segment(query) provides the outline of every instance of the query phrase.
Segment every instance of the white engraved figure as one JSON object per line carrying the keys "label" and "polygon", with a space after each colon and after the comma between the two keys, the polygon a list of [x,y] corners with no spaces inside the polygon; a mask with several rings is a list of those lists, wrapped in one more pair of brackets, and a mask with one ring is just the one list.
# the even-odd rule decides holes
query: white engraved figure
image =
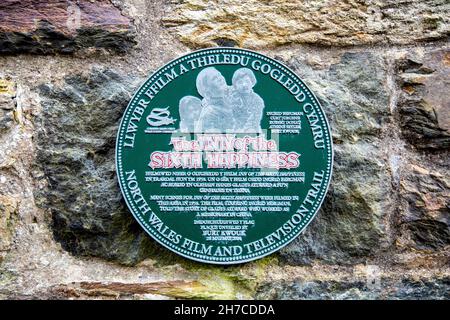
{"label": "white engraved figure", "polygon": [[180,131],[184,133],[191,133],[195,132],[195,127],[196,123],[200,116],[202,107],[200,99],[194,96],[186,96],[179,100],[180,127]]}
{"label": "white engraved figure", "polygon": [[198,75],[196,81],[197,90],[203,98],[202,103],[202,110],[195,129],[196,132],[215,132],[220,133],[231,132],[234,128],[234,124],[233,113],[227,100],[229,89],[225,80],[225,79],[219,71],[213,67],[209,67],[202,70]]}
{"label": "white engraved figure", "polygon": [[181,99],[179,103],[180,123],[180,131],[186,133],[225,133],[230,132],[260,133],[264,106],[264,100],[252,90],[257,81],[254,74],[249,68],[241,68],[235,71],[232,78],[232,86],[228,86],[226,80],[216,68],[212,67],[208,67],[199,72],[196,79],[196,85],[199,95],[204,98],[201,100],[193,96],[186,96]]}
{"label": "white engraved figure", "polygon": [[258,133],[262,131],[260,123],[263,115],[264,103],[263,99],[252,90],[257,81],[252,71],[247,68],[240,68],[233,73],[232,84],[232,88],[229,99],[235,122],[234,131],[237,132],[245,132]]}

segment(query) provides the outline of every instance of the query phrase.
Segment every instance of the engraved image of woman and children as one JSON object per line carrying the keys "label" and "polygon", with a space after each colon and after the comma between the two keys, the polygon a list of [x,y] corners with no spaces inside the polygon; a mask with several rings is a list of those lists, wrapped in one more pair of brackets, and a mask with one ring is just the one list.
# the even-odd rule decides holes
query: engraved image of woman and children
{"label": "engraved image of woman and children", "polygon": [[193,96],[184,96],[179,102],[180,124],[180,131],[184,133],[238,133],[242,132],[251,133],[261,133],[261,127],[260,123],[263,115],[264,103],[263,99],[252,90],[256,83],[256,78],[251,69],[245,68],[241,68],[235,71],[232,78],[232,85],[228,86],[226,81],[222,74],[214,67],[209,67],[202,70],[198,75],[196,79],[196,87],[199,94],[203,99]]}

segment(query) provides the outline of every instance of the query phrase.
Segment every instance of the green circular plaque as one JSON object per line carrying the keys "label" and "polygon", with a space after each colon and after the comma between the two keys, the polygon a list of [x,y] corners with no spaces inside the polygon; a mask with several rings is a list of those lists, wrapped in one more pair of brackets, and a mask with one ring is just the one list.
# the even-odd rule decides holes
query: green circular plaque
{"label": "green circular plaque", "polygon": [[333,155],[330,131],[325,115],[314,95],[292,71],[282,64],[261,54],[246,50],[230,48],[210,48],[188,54],[169,63],[158,70],[141,86],[128,105],[119,128],[116,147],[116,167],[121,189],[129,209],[145,231],[165,247],[185,257],[198,261],[217,264],[234,264],[261,258],[283,247],[300,234],[312,220],[324,199],[331,177]]}

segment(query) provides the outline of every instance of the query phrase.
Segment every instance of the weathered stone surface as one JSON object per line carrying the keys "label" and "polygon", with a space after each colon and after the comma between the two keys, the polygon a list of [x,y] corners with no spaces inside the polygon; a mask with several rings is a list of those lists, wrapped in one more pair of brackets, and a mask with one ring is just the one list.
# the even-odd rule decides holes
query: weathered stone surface
{"label": "weathered stone surface", "polygon": [[[141,283],[119,283],[115,282],[109,283],[87,282],[75,283],[68,285],[59,285],[51,289],[52,298],[64,298],[73,297],[80,298],[91,297],[116,298],[123,298],[132,297],[136,295],[162,295],[170,297],[188,299],[205,298],[199,294],[204,292],[206,288],[197,281],[169,281],[165,282]],[[218,291],[218,298],[222,297]]]}
{"label": "weathered stone surface", "polygon": [[13,111],[15,103],[14,99],[16,92],[15,87],[15,83],[8,79],[0,79],[0,136],[13,126],[14,120],[14,115]]}
{"label": "weathered stone surface", "polygon": [[14,272],[3,268],[11,253],[16,253],[17,246],[24,245],[31,249],[34,242],[26,242],[17,241],[17,235],[26,233],[31,230],[35,231],[34,226],[44,223],[42,219],[36,217],[38,214],[33,199],[33,184],[38,182],[31,179],[30,169],[32,165],[33,157],[33,152],[32,135],[24,128],[30,125],[30,121],[27,118],[28,114],[24,115],[18,111],[22,106],[25,100],[16,96],[13,103],[14,109],[10,111],[15,114],[13,124],[9,130],[0,135],[0,253],[0,298],[2,295],[2,290],[4,286],[8,286],[18,272],[13,268]]}
{"label": "weathered stone surface", "polygon": [[16,182],[12,175],[7,171],[11,166],[11,162],[7,154],[8,149],[5,142],[9,139],[8,132],[15,126],[14,115],[16,88],[16,84],[8,78],[0,78],[0,162],[0,264],[9,248],[10,250],[15,222],[17,220],[18,200],[16,197]]}
{"label": "weathered stone surface", "polygon": [[335,142],[347,141],[353,143],[360,140],[375,139],[381,132],[382,125],[386,123],[389,113],[389,106],[388,89],[386,83],[386,65],[382,56],[377,56],[368,52],[348,52],[343,54],[337,63],[332,63],[328,68],[316,69],[311,66],[311,62],[305,63],[304,59],[295,56],[286,62],[305,82],[316,95],[325,111],[331,126],[333,138]]}
{"label": "weathered stone surface", "polygon": [[260,1],[256,0],[246,1],[233,0],[219,1],[189,0],[177,2],[171,12],[162,20],[166,26],[174,29],[182,42],[192,47],[202,47],[214,45],[224,41],[234,43],[242,47],[256,48],[303,43],[341,46],[380,43],[402,44],[446,38],[449,33],[449,17],[450,9],[446,0],[410,1],[379,0],[375,1],[364,0],[338,1],[331,0],[325,1],[317,0],[313,1],[293,0]]}
{"label": "weathered stone surface", "polygon": [[144,283],[96,282],[85,282],[73,283],[66,285],[56,285],[46,292],[47,298],[58,299],[76,298],[83,299],[93,297],[100,299],[112,299],[148,298],[150,296],[184,299],[235,299],[239,297],[234,291],[224,287],[223,284],[217,283],[216,286],[208,286],[197,280],[176,280],[172,281],[168,281]]}
{"label": "weathered stone surface", "polygon": [[[0,195],[0,263],[1,263],[5,254],[10,248],[14,229],[13,226],[15,222],[17,213],[17,200],[11,197],[4,196]],[[0,179],[5,179],[5,176],[0,176]],[[3,184],[7,181],[0,181],[1,184]]]}
{"label": "weathered stone surface", "polygon": [[12,101],[15,96],[16,91],[14,82],[7,78],[3,79],[4,78],[0,79],[0,104],[2,109],[12,109]]}
{"label": "weathered stone surface", "polygon": [[392,211],[391,202],[392,188],[390,174],[381,151],[379,138],[382,126],[387,122],[389,113],[388,98],[386,83],[386,73],[382,58],[368,53],[344,53],[338,62],[325,69],[315,70],[295,57],[287,63],[292,67],[315,93],[328,116],[332,129],[333,138],[335,142],[334,151],[335,155],[331,187],[321,211],[303,235],[281,251],[281,256],[290,264],[310,263],[314,259],[347,264],[361,261],[372,255],[390,242],[385,219]]}
{"label": "weathered stone surface", "polygon": [[12,110],[8,110],[0,109],[0,134],[1,134],[7,131],[12,127],[14,123],[13,114]]}
{"label": "weathered stone surface", "polygon": [[41,85],[39,89],[43,99],[37,139],[38,149],[37,160],[42,167],[48,180],[48,190],[41,194],[42,205],[51,211],[53,219],[53,228],[55,237],[67,251],[80,255],[92,255],[118,260],[124,263],[135,263],[143,258],[151,247],[151,240],[141,229],[126,209],[116,180],[114,159],[116,131],[123,112],[133,92],[137,87],[141,79],[120,75],[110,70],[96,68],[87,74],[80,74],[67,77],[63,86]]}
{"label": "weathered stone surface", "polygon": [[112,5],[109,0],[102,0],[90,1],[86,0],[74,1],[56,0],[58,1],[28,0],[19,1],[11,0],[5,0],[0,3],[0,54],[8,54],[25,52],[41,54],[52,53],[71,53],[79,49],[90,48],[103,48],[118,52],[126,52],[134,45],[133,30],[130,19],[122,15],[119,10]]}
{"label": "weathered stone surface", "polygon": [[361,262],[373,255],[389,243],[386,218],[391,210],[391,195],[392,191],[389,172],[380,156],[380,152],[373,146],[367,143],[335,145],[335,156],[334,171],[330,189],[326,199],[318,215],[305,232],[280,252],[281,257],[289,264],[308,264],[316,259],[330,263],[352,264]]}
{"label": "weathered stone surface", "polygon": [[[176,298],[221,299],[277,298],[290,299],[396,299],[425,298],[448,299],[450,272],[448,158],[448,4],[444,1],[350,1],[345,2],[291,1],[207,1],[126,0],[78,1],[81,12],[81,30],[73,29],[73,19],[67,25],[63,18],[76,11],[75,1],[34,1],[34,9],[28,6],[31,1],[16,1],[18,18],[29,16],[37,19],[35,24],[26,19],[4,20],[11,7],[0,12],[0,35],[9,26],[22,29],[3,42],[1,48],[23,52],[75,52],[91,46],[128,50],[126,55],[104,55],[95,50],[89,55],[0,55],[0,123],[5,124],[0,131],[0,299],[172,299]],[[122,202],[114,171],[114,143],[117,124],[130,97],[144,77],[161,65],[188,50],[182,43],[195,47],[213,44],[259,48],[268,55],[283,61],[295,70],[319,98],[331,123],[335,148],[334,176],[328,197],[315,220],[299,238],[279,253],[254,262],[231,267],[204,265],[183,259],[156,245],[138,226]],[[118,11],[131,18],[138,31],[136,49],[129,50],[128,31],[131,22]],[[13,2],[4,0],[0,5],[4,7]]]}
{"label": "weathered stone surface", "polygon": [[396,244],[403,249],[408,249],[412,248],[416,250],[430,251],[436,251],[450,249],[450,182],[448,179],[448,154],[444,154],[440,164],[436,162],[430,165],[430,161],[426,164],[408,163],[404,169],[400,185],[400,191],[402,202],[400,212],[400,236]]}
{"label": "weathered stone surface", "polygon": [[400,123],[404,138],[416,147],[422,149],[448,149],[450,146],[450,99],[448,93],[450,89],[449,77],[450,77],[450,49],[440,49],[431,52],[427,51],[423,57],[411,54],[404,56],[397,61],[398,74],[397,79],[398,84],[402,90],[399,99],[399,103]]}
{"label": "weathered stone surface", "polygon": [[398,279],[387,277],[382,277],[376,280],[380,283],[371,285],[366,281],[353,278],[349,278],[340,280],[312,280],[304,281],[300,278],[293,281],[287,281],[283,280],[263,285],[260,289],[256,296],[259,299],[303,300],[332,299],[346,300],[363,299],[391,299],[389,300],[425,299],[446,300],[450,298],[450,277],[446,276],[436,279],[409,277],[405,277]]}

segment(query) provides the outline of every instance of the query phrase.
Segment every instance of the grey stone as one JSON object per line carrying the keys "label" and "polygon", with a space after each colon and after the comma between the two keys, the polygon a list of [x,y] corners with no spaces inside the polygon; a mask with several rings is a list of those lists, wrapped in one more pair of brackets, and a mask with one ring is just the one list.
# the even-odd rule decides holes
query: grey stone
{"label": "grey stone", "polygon": [[351,264],[363,261],[377,252],[389,243],[389,235],[386,229],[386,217],[391,209],[391,196],[392,192],[389,173],[376,148],[370,144],[362,143],[335,145],[335,159],[333,176],[330,189],[325,201],[313,222],[302,234],[280,252],[281,259],[290,264],[308,264],[316,259],[330,263]]}
{"label": "grey stone", "polygon": [[430,251],[439,251],[450,247],[450,181],[448,181],[448,153],[445,153],[440,157],[433,155],[420,161],[416,160],[406,164],[402,169],[402,173],[400,184],[400,192],[401,204],[399,210],[399,237],[396,244],[402,249],[408,249]]}
{"label": "grey stone", "polygon": [[399,107],[400,124],[404,138],[415,147],[420,149],[443,150],[450,148],[450,100],[448,94],[450,87],[448,79],[450,74],[450,51],[447,49],[438,49],[440,50],[427,51],[423,57],[418,57],[412,54],[406,56],[401,58],[396,61],[397,71],[397,83],[401,90],[398,103]]}
{"label": "grey stone", "polygon": [[4,110],[0,109],[0,135],[3,133],[7,132],[14,124],[14,120],[13,113],[11,110]]}
{"label": "grey stone", "polygon": [[283,280],[264,284],[258,290],[255,298],[260,299],[302,300],[321,300],[336,299],[340,300],[369,299],[414,300],[421,299],[446,300],[450,298],[450,278],[445,277],[434,279],[427,279],[415,278],[407,276],[397,279],[386,276],[382,276],[377,285],[371,286],[365,281],[349,278],[338,280],[306,280],[298,279],[291,281]]}
{"label": "grey stone", "polygon": [[350,264],[359,262],[374,254],[389,243],[390,237],[387,231],[386,218],[391,212],[392,190],[390,173],[385,162],[380,146],[381,127],[388,122],[389,113],[386,83],[386,72],[383,58],[365,52],[343,54],[340,61],[323,70],[315,70],[298,59],[292,59],[288,63],[307,84],[319,99],[330,121],[333,138],[335,155],[332,182],[325,201],[317,216],[305,232],[280,252],[280,256],[289,264],[298,264],[311,263],[315,258],[332,263]]}
{"label": "grey stone", "polygon": [[53,219],[52,225],[55,239],[61,243],[63,248],[74,254],[99,256],[126,264],[133,264],[141,260],[155,250],[163,250],[158,246],[154,247],[150,239],[138,225],[125,207],[116,178],[114,161],[116,132],[123,112],[134,91],[142,79],[120,75],[108,69],[94,68],[86,75],[80,74],[67,77],[62,88],[45,83],[38,88],[42,97],[42,113],[38,119],[37,156],[38,165],[43,169],[48,180],[48,188],[42,190],[38,196],[38,204],[51,211]]}
{"label": "grey stone", "polygon": [[343,141],[355,142],[364,139],[375,138],[381,131],[382,125],[386,123],[389,113],[389,98],[386,80],[386,66],[384,58],[368,52],[349,52],[343,54],[339,62],[331,65],[328,69],[316,70],[299,58],[293,58],[287,61],[287,65],[292,68],[316,95],[326,113],[331,126],[333,137],[336,143]]}
{"label": "grey stone", "polygon": [[0,135],[6,133],[14,124],[14,116],[13,112],[15,105],[16,85],[11,79],[4,77],[6,78],[0,78]]}

